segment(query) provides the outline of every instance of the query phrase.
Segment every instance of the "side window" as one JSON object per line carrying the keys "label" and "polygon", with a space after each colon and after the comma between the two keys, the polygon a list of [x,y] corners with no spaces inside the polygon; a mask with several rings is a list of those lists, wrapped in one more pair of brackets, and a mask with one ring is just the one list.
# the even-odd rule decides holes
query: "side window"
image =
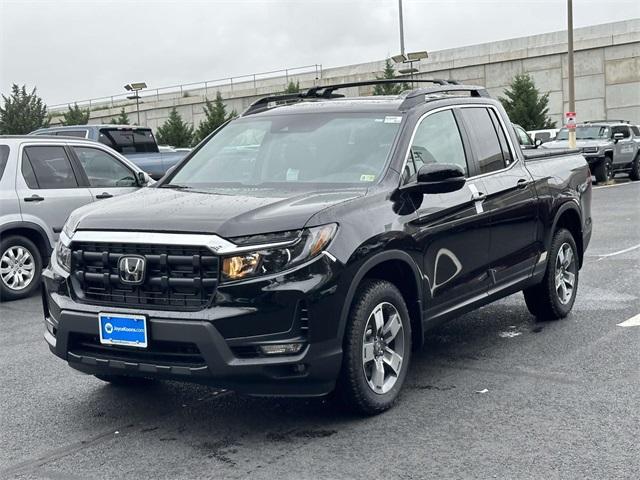
{"label": "side window", "polygon": [[[505,159],[505,152],[503,149],[503,142],[506,143],[502,130],[498,124],[498,131],[493,120],[488,109],[484,108],[462,108],[462,113],[471,138],[471,142],[474,147],[478,163],[479,174],[484,174],[503,169],[508,164]],[[502,138],[499,137],[498,132],[502,132]]]}
{"label": "side window", "polygon": [[625,139],[630,137],[630,131],[628,127],[626,126],[614,126],[612,129],[612,136],[617,133],[622,133]]}
{"label": "side window", "polygon": [[636,136],[640,136],[640,129],[636,126],[632,126],[630,127],[633,132],[634,135]]}
{"label": "side window", "polygon": [[52,189],[77,188],[78,184],[69,159],[66,154],[65,149],[61,146],[30,146],[25,148],[22,163],[22,172],[29,188]]}
{"label": "side window", "polygon": [[405,175],[409,178],[413,177],[422,165],[432,163],[447,163],[459,165],[468,174],[467,162],[462,140],[459,129],[452,110],[445,110],[428,116],[424,118],[417,128],[410,150]]}
{"label": "side window", "polygon": [[518,137],[520,145],[532,145],[532,142],[525,130],[518,126],[514,126],[514,129]]}
{"label": "side window", "polygon": [[91,187],[133,187],[137,185],[134,173],[117,159],[109,154],[99,149],[88,147],[72,147],[78,158],[88,178]]}
{"label": "side window", "polygon": [[8,146],[6,145],[0,145],[0,180],[1,180],[8,161],[9,151],[10,151]]}

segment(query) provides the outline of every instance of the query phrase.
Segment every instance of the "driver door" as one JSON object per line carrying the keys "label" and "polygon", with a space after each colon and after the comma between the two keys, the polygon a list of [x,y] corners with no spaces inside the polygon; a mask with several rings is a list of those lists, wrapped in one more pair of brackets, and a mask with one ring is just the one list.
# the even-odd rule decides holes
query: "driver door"
{"label": "driver door", "polygon": [[133,192],[139,188],[138,182],[136,178],[136,173],[127,165],[114,156],[99,148],[75,145],[70,147],[77,158],[88,179],[89,189],[95,200],[99,200]]}

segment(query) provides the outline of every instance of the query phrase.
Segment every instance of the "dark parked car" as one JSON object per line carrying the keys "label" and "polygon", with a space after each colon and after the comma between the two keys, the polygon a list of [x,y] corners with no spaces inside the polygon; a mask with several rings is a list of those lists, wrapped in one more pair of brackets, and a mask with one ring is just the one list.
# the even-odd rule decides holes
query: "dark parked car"
{"label": "dark parked car", "polygon": [[541,318],[563,318],[571,311],[576,296],[580,269],[591,234],[591,185],[588,167],[579,151],[533,151],[525,157],[503,108],[482,87],[437,83],[389,97],[342,98],[335,90],[373,82],[311,88],[306,93],[264,98],[209,138],[154,187],[74,212],[67,222],[45,280],[45,337],[52,352],[76,369],[110,382],[126,383],[140,378],[169,379],[207,383],[251,394],[280,395],[324,395],[336,389],[349,405],[362,412],[376,413],[392,406],[405,380],[413,349],[421,347],[425,331],[441,322],[521,290],[532,313]]}
{"label": "dark parked car", "polygon": [[76,125],[45,128],[34,131],[29,135],[42,135],[83,138],[93,140],[104,144],[126,157],[156,180],[162,177],[166,171],[187,155],[188,151],[160,151],[152,131],[150,128],[135,126],[106,124],[108,125]]}

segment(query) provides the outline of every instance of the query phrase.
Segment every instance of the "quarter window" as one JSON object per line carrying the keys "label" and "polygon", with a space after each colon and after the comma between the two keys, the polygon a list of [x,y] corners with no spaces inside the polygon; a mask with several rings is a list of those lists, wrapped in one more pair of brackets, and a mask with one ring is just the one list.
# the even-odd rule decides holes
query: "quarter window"
{"label": "quarter window", "polygon": [[474,147],[478,166],[479,174],[484,174],[500,170],[506,167],[511,161],[511,156],[508,149],[505,135],[494,114],[486,108],[463,108],[462,113],[471,138],[471,142]]}
{"label": "quarter window", "polygon": [[446,110],[426,116],[421,122],[416,130],[407,161],[407,166],[405,170],[405,177],[410,180],[415,175],[422,165],[432,163],[445,163],[459,165],[468,174],[467,162],[462,140],[458,126],[452,110]]}
{"label": "quarter window", "polygon": [[74,173],[69,159],[66,154],[64,147],[60,146],[31,146],[24,149],[22,164],[22,173],[30,189],[57,189],[74,188],[78,187],[78,183]]}
{"label": "quarter window", "polygon": [[6,145],[0,145],[0,180],[2,177],[8,161],[9,149],[10,148]]}

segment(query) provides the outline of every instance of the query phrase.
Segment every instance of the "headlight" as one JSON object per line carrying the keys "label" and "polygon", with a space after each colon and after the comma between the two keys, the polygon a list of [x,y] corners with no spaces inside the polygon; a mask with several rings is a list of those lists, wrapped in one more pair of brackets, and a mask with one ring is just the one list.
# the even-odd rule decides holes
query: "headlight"
{"label": "headlight", "polygon": [[258,244],[255,251],[248,252],[233,256],[224,257],[222,264],[222,281],[230,281],[277,273],[305,262],[313,258],[322,252],[332,239],[337,231],[337,224],[329,224],[322,226],[304,229],[297,240],[289,245],[277,248],[261,249]]}
{"label": "headlight", "polygon": [[592,147],[583,147],[582,150],[583,153],[597,153],[599,149],[599,148],[594,146]]}
{"label": "headlight", "polygon": [[56,245],[56,258],[59,266],[65,270],[65,271],[70,272],[71,262],[71,249],[67,246],[63,242],[61,238]]}

